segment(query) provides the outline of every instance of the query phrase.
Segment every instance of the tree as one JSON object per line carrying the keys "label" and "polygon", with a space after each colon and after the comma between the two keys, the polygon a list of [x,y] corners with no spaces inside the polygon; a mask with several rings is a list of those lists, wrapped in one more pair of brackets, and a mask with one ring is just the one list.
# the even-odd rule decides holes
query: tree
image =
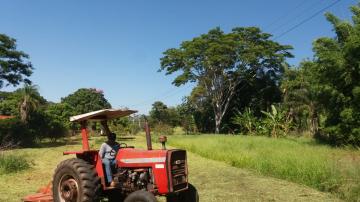
{"label": "tree", "polygon": [[160,71],[165,70],[167,75],[177,72],[181,73],[174,79],[173,84],[179,86],[191,82],[197,82],[197,86],[202,86],[205,90],[205,96],[209,98],[214,112],[215,122],[215,132],[219,134],[220,125],[225,114],[228,110],[231,101],[235,94],[236,89],[241,83],[244,84],[254,78],[260,77],[267,74],[271,77],[276,77],[282,73],[283,65],[287,57],[293,57],[289,52],[291,46],[280,44],[269,39],[272,35],[261,32],[260,28],[253,27],[239,28],[233,29],[230,33],[226,34],[219,28],[212,29],[208,33],[194,38],[190,41],[186,41],[182,42],[179,48],[172,48],[165,51],[164,55],[161,59],[161,66]]}
{"label": "tree", "polygon": [[70,117],[74,115],[74,109],[69,104],[63,103],[53,103],[49,105],[45,110],[46,114],[52,115],[51,116],[53,120],[63,124],[67,129],[72,129],[74,124],[73,124],[69,121],[69,117]]}
{"label": "tree", "polygon": [[290,69],[290,68],[285,71],[284,77],[282,85],[283,93],[283,101],[286,108],[288,108],[288,114],[297,124],[299,129],[309,129],[312,136],[318,131],[319,125],[319,117],[321,109],[320,104],[318,100],[320,90],[317,78],[318,76],[317,72],[317,67],[315,63],[311,61],[304,61],[300,64],[298,69]]}
{"label": "tree", "polygon": [[160,123],[167,124],[168,124],[169,120],[169,113],[167,105],[160,101],[157,101],[152,104],[152,108],[149,113],[152,122]]}
{"label": "tree", "polygon": [[240,83],[236,88],[233,98],[230,103],[229,108],[230,109],[228,113],[226,113],[223,119],[222,130],[226,132],[234,133],[234,130],[238,128],[237,124],[233,123],[233,118],[238,116],[238,113],[244,114],[248,113],[247,108],[251,109],[251,111],[256,118],[261,118],[264,114],[260,111],[268,111],[271,107],[271,105],[282,102],[282,93],[280,87],[282,75],[280,74],[276,77],[265,74],[249,80],[245,83]]}
{"label": "tree", "polygon": [[191,93],[189,96],[185,97],[182,104],[186,107],[186,109],[185,113],[191,113],[192,117],[193,120],[196,125],[196,129],[200,132],[205,133],[210,133],[214,131],[215,130],[214,117],[214,113],[211,101],[206,95],[206,90],[201,86],[196,86],[196,87],[192,89]]}
{"label": "tree", "polygon": [[19,116],[19,104],[21,99],[20,94],[21,93],[11,92],[1,92],[0,99],[0,114],[2,115],[6,115]]}
{"label": "tree", "polygon": [[314,60],[316,67],[315,73],[319,88],[318,87],[319,94],[318,99],[324,110],[325,119],[323,127],[316,136],[332,144],[337,145],[343,145],[347,144],[360,146],[360,55],[360,5],[351,7],[353,15],[352,22],[344,21],[329,13],[326,14],[327,19],[333,26],[336,36],[335,38],[323,37],[316,40],[313,45],[315,56]]}
{"label": "tree", "polygon": [[184,130],[186,134],[194,133],[197,132],[197,129],[194,117],[194,110],[190,103],[189,102],[187,97],[185,97],[184,99],[183,97],[183,102],[179,105],[176,108],[179,118],[179,124]]}
{"label": "tree", "polygon": [[32,73],[33,68],[31,63],[28,60],[29,56],[25,53],[21,51],[16,50],[16,40],[7,36],[3,34],[0,34],[0,89],[5,85],[11,85],[16,86],[23,82],[26,84],[31,84],[31,81],[25,77],[29,77]]}
{"label": "tree", "polygon": [[61,103],[69,105],[73,110],[72,116],[73,115],[74,115],[86,113],[107,108],[111,108],[111,104],[108,102],[104,96],[103,91],[91,88],[82,88],[67,96],[61,99]]}
{"label": "tree", "polygon": [[149,113],[151,118],[159,122],[165,122],[168,117],[168,107],[164,103],[160,101],[157,101],[152,104],[152,108],[150,112]]}
{"label": "tree", "polygon": [[21,121],[23,121],[25,124],[29,120],[30,114],[36,110],[40,105],[45,103],[40,103],[43,101],[42,98],[39,93],[36,86],[26,85],[20,90],[21,99],[19,103],[19,109]]}
{"label": "tree", "polygon": [[[36,86],[25,85],[24,87],[12,92],[0,93],[0,114],[6,114],[16,116],[10,120],[5,120],[0,123],[0,144],[5,143],[10,143],[19,144],[22,146],[27,146],[32,144],[36,140],[40,140],[43,138],[50,138],[54,140],[57,138],[62,137],[67,131],[63,120],[59,119],[57,116],[56,110],[52,110],[49,104],[39,93]],[[68,121],[68,116],[65,120]]]}

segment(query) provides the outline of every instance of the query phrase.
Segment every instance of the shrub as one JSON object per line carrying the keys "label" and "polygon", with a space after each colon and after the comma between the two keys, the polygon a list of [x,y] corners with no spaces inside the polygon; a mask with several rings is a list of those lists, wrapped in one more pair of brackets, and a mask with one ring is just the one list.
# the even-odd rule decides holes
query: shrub
{"label": "shrub", "polygon": [[38,111],[33,113],[30,119],[26,124],[20,121],[20,119],[16,118],[0,120],[0,145],[7,145],[30,146],[34,144],[35,140],[46,138],[50,138],[52,141],[64,136],[68,132],[62,123],[55,119],[49,114],[42,111]]}
{"label": "shrub", "polygon": [[33,135],[33,137],[34,137],[38,138],[36,139],[49,138],[54,141],[61,137],[63,137],[67,132],[67,130],[63,123],[59,120],[55,118],[52,114],[47,113],[43,111],[38,111],[34,113],[33,112],[31,119],[29,120],[28,127],[30,131]]}
{"label": "shrub", "polygon": [[17,145],[27,145],[33,143],[34,138],[31,132],[24,123],[23,123],[17,118],[14,118],[10,119],[0,120],[0,145],[14,144]]}
{"label": "shrub", "polygon": [[276,137],[286,136],[289,132],[292,126],[292,118],[288,117],[286,111],[280,107],[276,107],[273,105],[271,105],[271,110],[267,112],[261,111],[265,116],[261,119],[256,117],[253,112],[250,108],[246,108],[243,113],[239,112],[232,120],[232,123],[240,127],[240,132],[245,134],[254,135],[263,135],[267,136]]}
{"label": "shrub", "polygon": [[267,112],[262,111],[263,114],[266,115],[265,120],[264,118],[263,123],[266,128],[266,130],[271,137],[275,137],[276,138],[280,136],[286,136],[288,133],[290,129],[292,123],[291,119],[287,117],[285,110],[282,110],[281,107],[276,107],[273,105],[271,105],[271,111]]}
{"label": "shrub", "polygon": [[28,160],[23,156],[11,154],[7,154],[0,152],[0,174],[6,174],[16,172],[30,168],[30,164]]}
{"label": "shrub", "polygon": [[172,135],[174,132],[174,128],[169,125],[161,123],[157,123],[159,124],[156,124],[151,128],[153,133],[156,135]]}
{"label": "shrub", "polygon": [[239,112],[238,113],[232,120],[233,124],[237,125],[240,127],[240,131],[250,135],[252,135],[256,133],[256,127],[257,123],[259,120],[255,117],[253,112],[250,108],[246,108],[243,113]]}

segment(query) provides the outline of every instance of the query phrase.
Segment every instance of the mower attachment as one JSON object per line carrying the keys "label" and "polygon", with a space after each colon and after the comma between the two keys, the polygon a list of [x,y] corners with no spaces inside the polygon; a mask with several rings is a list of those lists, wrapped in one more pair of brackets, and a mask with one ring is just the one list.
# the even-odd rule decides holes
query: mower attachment
{"label": "mower attachment", "polygon": [[23,198],[22,201],[25,202],[53,202],[52,185],[51,181],[47,186],[43,187],[38,190],[38,193],[29,195]]}

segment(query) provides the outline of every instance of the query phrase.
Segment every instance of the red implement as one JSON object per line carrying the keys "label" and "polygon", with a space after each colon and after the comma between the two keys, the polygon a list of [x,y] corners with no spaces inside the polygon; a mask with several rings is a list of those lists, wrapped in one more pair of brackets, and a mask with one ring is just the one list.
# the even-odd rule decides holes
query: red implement
{"label": "red implement", "polygon": [[52,190],[51,183],[48,184],[48,185],[44,187],[39,189],[38,192],[39,193],[29,195],[23,198],[22,201],[25,202],[53,202]]}

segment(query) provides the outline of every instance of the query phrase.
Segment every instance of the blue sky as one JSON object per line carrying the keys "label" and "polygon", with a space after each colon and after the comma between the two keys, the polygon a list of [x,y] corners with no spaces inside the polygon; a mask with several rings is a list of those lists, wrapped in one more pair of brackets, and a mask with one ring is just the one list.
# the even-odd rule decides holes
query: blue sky
{"label": "blue sky", "polygon": [[[298,23],[335,1],[336,0],[254,0],[192,1],[188,0],[176,1],[169,0],[159,1],[100,1],[76,0],[53,1],[37,0],[30,1],[22,0],[0,0],[0,32],[17,39],[19,49],[29,54],[34,67],[34,73],[30,78],[39,88],[40,92],[46,99],[56,102],[79,88],[95,88],[102,89],[110,103],[115,107],[128,107],[137,109],[142,113],[147,113],[154,101],[159,100],[170,106],[181,103],[182,97],[190,93],[192,85],[174,87],[171,83],[173,76],[166,76],[162,73],[157,72],[162,54],[166,49],[176,47],[184,40],[189,40],[218,26],[228,33],[233,27],[246,26],[258,26],[276,37]],[[287,61],[291,64],[296,65],[303,59],[312,57],[311,44],[314,39],[323,36],[334,36],[331,25],[325,20],[324,14],[320,14],[305,24],[277,39],[280,43],[292,45],[295,58]],[[329,11],[344,19],[350,19],[349,6],[356,4],[359,0],[342,0],[327,11]],[[0,89],[10,91],[15,88]]]}

